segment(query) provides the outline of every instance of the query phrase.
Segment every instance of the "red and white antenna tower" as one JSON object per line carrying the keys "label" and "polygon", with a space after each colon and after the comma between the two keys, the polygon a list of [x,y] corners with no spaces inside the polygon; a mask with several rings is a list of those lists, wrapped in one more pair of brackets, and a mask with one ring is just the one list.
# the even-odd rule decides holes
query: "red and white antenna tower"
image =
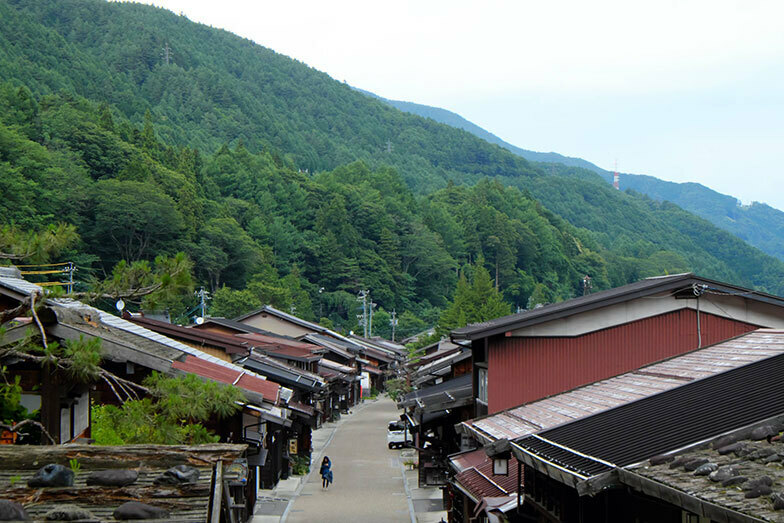
{"label": "red and white antenna tower", "polygon": [[616,190],[620,190],[619,181],[619,174],[617,168],[617,159],[615,162],[615,166],[613,178],[613,186]]}

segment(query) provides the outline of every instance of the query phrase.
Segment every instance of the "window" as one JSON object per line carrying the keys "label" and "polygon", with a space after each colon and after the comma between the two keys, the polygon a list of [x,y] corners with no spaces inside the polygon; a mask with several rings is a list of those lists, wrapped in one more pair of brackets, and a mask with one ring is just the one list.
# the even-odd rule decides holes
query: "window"
{"label": "window", "polygon": [[477,399],[486,405],[488,403],[487,394],[487,369],[483,368],[479,368],[478,371]]}

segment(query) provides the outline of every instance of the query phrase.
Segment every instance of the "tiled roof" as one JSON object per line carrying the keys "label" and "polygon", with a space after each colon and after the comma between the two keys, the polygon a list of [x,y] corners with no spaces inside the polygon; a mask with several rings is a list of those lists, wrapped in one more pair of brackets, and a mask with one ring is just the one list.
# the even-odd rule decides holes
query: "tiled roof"
{"label": "tiled roof", "polygon": [[493,460],[487,456],[483,448],[456,455],[450,456],[450,461],[457,472],[454,478],[455,482],[472,496],[474,500],[478,501],[488,497],[516,497],[519,479],[517,461],[514,457],[510,458],[508,465],[508,475],[493,475]]}
{"label": "tiled roof", "polygon": [[464,422],[461,426],[479,440],[487,442],[505,438],[514,439],[572,421],[703,378],[776,355],[784,354],[784,331],[765,329],[760,329],[706,348],[700,349],[618,376],[504,411],[487,417]]}
{"label": "tiled roof", "polygon": [[694,285],[705,286],[705,289],[721,293],[742,294],[745,298],[784,306],[784,298],[700,277],[690,273],[648,278],[640,281],[619,287],[586,295],[480,323],[474,324],[452,331],[451,336],[452,340],[474,340],[535,324],[556,319],[626,301],[667,291],[689,291]]}

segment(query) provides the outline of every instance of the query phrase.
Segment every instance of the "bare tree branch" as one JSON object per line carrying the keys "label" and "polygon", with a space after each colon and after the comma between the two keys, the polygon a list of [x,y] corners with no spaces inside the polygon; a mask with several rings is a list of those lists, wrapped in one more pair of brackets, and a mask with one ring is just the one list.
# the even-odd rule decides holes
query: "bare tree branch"
{"label": "bare tree branch", "polygon": [[7,430],[11,432],[17,432],[23,427],[29,425],[33,425],[37,427],[41,430],[43,435],[47,437],[52,445],[56,444],[56,441],[54,439],[40,422],[31,419],[27,419],[13,425],[9,425],[0,423],[0,428]]}
{"label": "bare tree branch", "polygon": [[40,331],[42,338],[42,343],[45,349],[48,349],[48,345],[46,336],[45,331],[35,309],[35,298],[38,293],[33,291],[30,295],[30,309],[33,317]]}
{"label": "bare tree branch", "polygon": [[0,311],[0,325],[5,323],[26,313],[30,306],[30,297],[26,297],[28,298],[23,299],[17,307],[3,311]]}

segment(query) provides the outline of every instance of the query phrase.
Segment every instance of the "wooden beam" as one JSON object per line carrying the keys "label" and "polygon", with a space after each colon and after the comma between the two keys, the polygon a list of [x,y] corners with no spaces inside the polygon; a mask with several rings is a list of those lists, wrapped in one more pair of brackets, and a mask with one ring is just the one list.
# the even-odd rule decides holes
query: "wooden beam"
{"label": "wooden beam", "polygon": [[218,460],[216,464],[214,479],[212,501],[212,506],[209,519],[209,523],[220,523],[220,518],[223,495],[222,491],[223,483],[223,469],[222,460]]}

